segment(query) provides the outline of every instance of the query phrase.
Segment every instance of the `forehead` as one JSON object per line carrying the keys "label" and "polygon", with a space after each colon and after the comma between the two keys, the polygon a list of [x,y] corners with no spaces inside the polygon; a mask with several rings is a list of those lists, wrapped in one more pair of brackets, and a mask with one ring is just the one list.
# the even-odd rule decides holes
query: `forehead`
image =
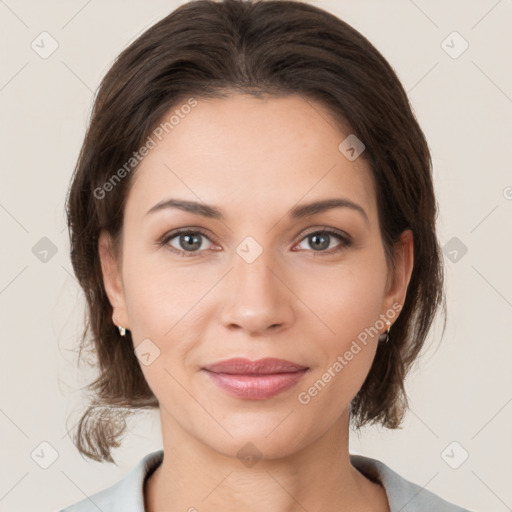
{"label": "forehead", "polygon": [[[370,217],[375,214],[375,190],[369,166],[361,157],[351,162],[340,150],[339,145],[350,133],[336,122],[324,105],[296,95],[279,98],[258,98],[248,95],[237,94],[221,99],[197,99],[197,104],[178,117],[174,115],[174,123],[160,129],[152,138],[156,144],[143,159],[137,170],[128,202],[137,209],[146,211],[157,202],[170,196],[216,204],[229,214],[229,208],[237,208],[236,215],[251,215],[266,208],[275,209],[277,204],[286,210],[299,202],[307,202],[320,198],[346,197],[363,205]],[[164,122],[181,107],[177,104],[164,118]]]}

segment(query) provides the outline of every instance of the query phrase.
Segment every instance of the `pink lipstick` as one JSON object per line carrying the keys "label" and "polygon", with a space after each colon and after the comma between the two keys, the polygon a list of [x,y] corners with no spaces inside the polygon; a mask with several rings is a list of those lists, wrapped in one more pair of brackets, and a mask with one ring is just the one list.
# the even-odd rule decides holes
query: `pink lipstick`
{"label": "pink lipstick", "polygon": [[235,358],[214,363],[203,368],[211,381],[229,394],[238,398],[244,399],[261,400],[270,398],[290,388],[299,382],[307,372],[308,368],[282,359],[268,358],[252,361],[242,358]]}

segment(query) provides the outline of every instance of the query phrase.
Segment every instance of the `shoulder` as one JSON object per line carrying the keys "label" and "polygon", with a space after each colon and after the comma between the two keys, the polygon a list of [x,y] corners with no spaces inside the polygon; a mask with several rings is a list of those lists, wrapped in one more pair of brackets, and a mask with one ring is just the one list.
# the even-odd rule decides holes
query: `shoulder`
{"label": "shoulder", "polygon": [[390,512],[429,512],[433,510],[437,512],[470,512],[470,511],[447,501],[428,490],[402,477],[381,461],[361,455],[350,454],[350,458],[352,465],[370,479],[379,481],[385,489],[390,507]]}
{"label": "shoulder", "polygon": [[119,481],[113,485],[103,490],[85,498],[59,511],[60,512],[97,512],[101,510],[112,512],[144,512],[144,496],[143,491],[145,478],[163,461],[163,450],[158,450],[147,455],[142,459]]}

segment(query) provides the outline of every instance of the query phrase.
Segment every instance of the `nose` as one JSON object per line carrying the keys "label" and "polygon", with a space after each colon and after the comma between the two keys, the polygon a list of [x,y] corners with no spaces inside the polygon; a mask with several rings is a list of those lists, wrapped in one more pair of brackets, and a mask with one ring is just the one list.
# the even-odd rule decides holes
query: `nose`
{"label": "nose", "polygon": [[294,313],[292,301],[294,296],[287,285],[284,273],[279,268],[271,254],[267,255],[265,250],[252,264],[235,254],[233,260],[233,267],[226,277],[222,286],[222,298],[221,321],[223,326],[231,330],[242,330],[252,335],[261,335],[268,331],[275,333],[290,326],[294,317]]}

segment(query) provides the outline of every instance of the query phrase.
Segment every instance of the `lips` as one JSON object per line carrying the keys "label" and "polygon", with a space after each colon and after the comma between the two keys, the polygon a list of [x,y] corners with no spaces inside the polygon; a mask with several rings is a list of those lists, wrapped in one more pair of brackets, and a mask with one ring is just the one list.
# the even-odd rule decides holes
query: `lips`
{"label": "lips", "polygon": [[209,365],[203,369],[210,380],[226,393],[239,399],[262,400],[271,398],[297,384],[310,368],[283,359],[267,358],[254,361],[241,358],[234,358]]}
{"label": "lips", "polygon": [[205,367],[204,369],[215,373],[219,373],[243,375],[265,375],[281,373],[286,373],[302,371],[307,369],[307,367],[282,359],[272,358],[266,358],[254,361],[242,358],[232,358],[232,359],[221,361]]}

